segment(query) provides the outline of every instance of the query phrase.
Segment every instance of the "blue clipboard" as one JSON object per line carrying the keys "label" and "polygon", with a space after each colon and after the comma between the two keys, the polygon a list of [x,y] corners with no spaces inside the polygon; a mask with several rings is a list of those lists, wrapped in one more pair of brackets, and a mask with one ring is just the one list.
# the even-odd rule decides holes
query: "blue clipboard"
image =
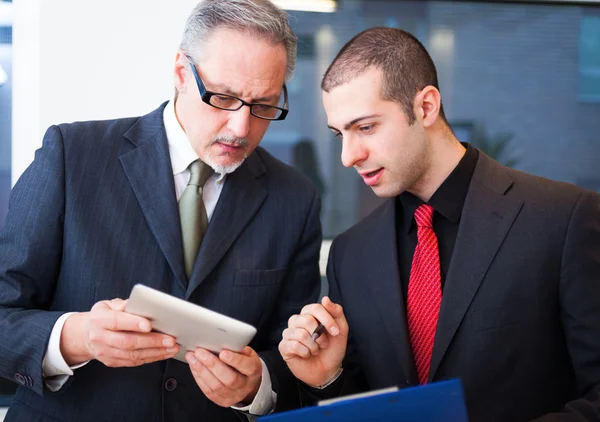
{"label": "blue clipboard", "polygon": [[461,382],[457,379],[446,381],[436,382],[422,386],[407,388],[392,392],[366,397],[346,400],[326,405],[311,407],[260,417],[259,422],[375,422],[383,421],[422,422],[468,422]]}

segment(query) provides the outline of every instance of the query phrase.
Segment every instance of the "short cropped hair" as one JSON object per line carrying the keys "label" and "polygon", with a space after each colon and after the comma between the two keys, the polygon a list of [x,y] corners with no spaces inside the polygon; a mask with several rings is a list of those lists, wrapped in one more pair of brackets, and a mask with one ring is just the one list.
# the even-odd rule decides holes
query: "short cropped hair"
{"label": "short cropped hair", "polygon": [[[397,102],[406,114],[409,124],[413,124],[416,119],[413,108],[415,95],[429,84],[439,90],[437,72],[432,59],[423,45],[411,34],[402,30],[390,28],[376,27],[364,31],[355,36],[343,47],[327,70],[322,81],[321,88],[326,92],[359,76],[374,66],[382,72],[383,78],[382,95],[384,99]],[[445,121],[444,110],[440,106],[440,115]]]}

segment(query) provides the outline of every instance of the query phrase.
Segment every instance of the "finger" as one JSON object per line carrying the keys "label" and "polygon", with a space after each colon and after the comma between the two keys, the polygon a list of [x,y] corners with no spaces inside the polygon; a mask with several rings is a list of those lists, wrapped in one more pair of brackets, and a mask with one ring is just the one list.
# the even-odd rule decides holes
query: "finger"
{"label": "finger", "polygon": [[[195,357],[208,369],[221,384],[230,389],[235,390],[240,389],[246,385],[247,378],[234,368],[224,362],[217,356],[202,348],[197,348],[194,353]],[[212,384],[208,384],[213,388]],[[240,355],[241,358],[244,355]]]}
{"label": "finger", "polygon": [[258,356],[254,349],[249,346],[245,346],[240,353],[246,355],[244,356],[248,356],[257,355]]}
{"label": "finger", "polygon": [[127,305],[127,300],[119,299],[121,298],[117,298],[106,302],[108,303],[107,304],[110,308],[111,309],[117,311],[124,311]]}
{"label": "finger", "polygon": [[[208,386],[201,376],[197,375],[197,371],[196,369],[192,369],[191,371],[194,378],[201,390],[206,396],[210,398],[212,396],[216,395],[212,389]],[[192,368],[191,365],[190,368]]]}
{"label": "finger", "polygon": [[109,302],[111,301],[107,300],[103,300],[98,302],[93,305],[90,311],[110,310],[111,310],[111,308]]}
{"label": "finger", "polygon": [[310,315],[314,317],[318,322],[312,329],[314,331],[319,323],[323,324],[327,330],[331,335],[335,336],[339,334],[339,328],[334,318],[323,305],[319,304],[311,304],[306,306],[301,310],[301,315]]}
{"label": "finger", "polygon": [[127,368],[132,367],[141,366],[141,364],[138,364],[129,360],[120,359],[112,358],[113,359],[106,360],[96,359],[107,367],[112,368]]}
{"label": "finger", "polygon": [[95,343],[99,343],[122,350],[139,350],[155,348],[172,348],[177,347],[176,341],[173,337],[159,333],[144,333],[140,334],[128,332],[119,332],[106,330],[101,332],[101,335],[96,339]]}
{"label": "finger", "polygon": [[328,347],[329,343],[328,336],[324,335],[322,335],[315,341],[317,345],[318,345],[320,349],[325,349]]}
{"label": "finger", "polygon": [[[187,356],[190,367],[197,377],[203,380],[213,393],[226,397],[229,393],[223,393],[223,390],[230,390],[228,384],[237,384],[235,378],[234,370],[230,368],[211,353],[203,349],[197,349],[189,357]],[[229,375],[224,375],[225,371],[229,371]],[[230,388],[233,390],[242,386],[236,385],[236,388]]]}
{"label": "finger", "polygon": [[[185,356],[186,360],[188,363],[193,376],[199,386],[205,395],[210,398],[216,395],[212,387],[207,383],[208,377],[212,377],[212,375],[200,361],[199,362],[194,353],[195,352],[187,352]],[[207,377],[207,380],[204,378]]]}
{"label": "finger", "polygon": [[336,304],[327,296],[324,296],[321,302],[323,306],[334,318],[338,318],[339,317],[344,316],[342,305]]}
{"label": "finger", "polygon": [[126,351],[119,349],[108,347],[104,347],[97,351],[96,359],[110,367],[132,367],[163,360],[171,358],[177,353],[178,349],[176,348],[170,352],[163,348],[139,350],[140,351]]}
{"label": "finger", "polygon": [[171,348],[155,348],[131,350],[125,350],[112,348],[112,351],[115,358],[119,359],[128,360],[134,362],[146,363],[152,361],[162,360],[172,358],[179,350],[178,346]]}
{"label": "finger", "polygon": [[297,341],[293,340],[282,340],[279,345],[279,351],[284,360],[287,361],[297,357],[306,358],[312,357],[309,349],[304,345]]}
{"label": "finger", "polygon": [[322,300],[322,304],[325,309],[334,317],[339,328],[342,333],[347,334],[348,332],[348,324],[342,306],[331,301],[331,300],[328,296],[324,296]]}
{"label": "finger", "polygon": [[298,323],[298,318],[301,316],[296,314],[297,315],[292,315],[288,320],[288,326],[291,327],[296,327]]}
{"label": "finger", "polygon": [[319,354],[320,348],[316,342],[312,340],[312,336],[311,333],[303,329],[297,329],[289,330],[289,329],[284,331],[283,335],[283,339],[290,341],[294,341],[298,342],[304,346],[310,351],[310,355],[315,356]]}
{"label": "finger", "polygon": [[313,333],[318,326],[319,326],[319,322],[313,314],[309,313],[305,313],[300,315],[296,318],[294,327],[298,328],[302,328],[311,333]]}
{"label": "finger", "polygon": [[[296,315],[292,317],[288,320],[288,324],[290,329],[304,329],[312,335],[319,326],[319,322],[314,316],[309,313],[307,313],[300,315]],[[310,310],[306,310],[306,312],[310,312]]]}
{"label": "finger", "polygon": [[152,327],[150,321],[145,318],[124,312],[111,310],[97,315],[90,314],[92,318],[99,322],[102,327],[108,330],[115,331],[151,332]]}
{"label": "finger", "polygon": [[219,355],[219,358],[225,363],[236,370],[244,376],[255,378],[262,374],[262,365],[259,357],[253,349],[247,346],[239,353],[227,350],[223,350]]}
{"label": "finger", "polygon": [[201,377],[196,376],[192,373],[197,384],[201,390],[205,395],[208,398],[215,403],[223,407],[229,407],[230,400],[232,399],[225,397],[220,396],[217,391],[213,391]]}

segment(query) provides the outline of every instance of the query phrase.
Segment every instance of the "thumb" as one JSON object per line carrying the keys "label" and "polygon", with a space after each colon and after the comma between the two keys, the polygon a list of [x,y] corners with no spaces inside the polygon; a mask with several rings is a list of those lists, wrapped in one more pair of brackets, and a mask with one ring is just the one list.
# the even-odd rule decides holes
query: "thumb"
{"label": "thumb", "polygon": [[257,354],[254,350],[254,349],[249,346],[245,346],[243,350],[240,353],[242,354],[250,357],[251,356],[257,355]]}

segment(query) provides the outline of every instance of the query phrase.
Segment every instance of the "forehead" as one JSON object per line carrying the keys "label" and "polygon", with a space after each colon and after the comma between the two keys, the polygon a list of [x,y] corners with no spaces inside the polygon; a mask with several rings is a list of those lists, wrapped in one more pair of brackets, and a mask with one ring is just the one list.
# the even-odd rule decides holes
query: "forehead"
{"label": "forehead", "polygon": [[329,125],[341,129],[346,123],[355,119],[361,116],[372,114],[377,112],[389,102],[383,99],[382,94],[382,74],[377,68],[372,68],[347,82],[332,89],[328,92],[323,91],[323,102],[328,119]]}
{"label": "forehead", "polygon": [[283,44],[274,44],[269,40],[247,33],[225,28],[215,29],[211,36],[203,43],[199,57],[199,66],[202,70],[203,75],[210,81],[220,84],[225,84],[233,90],[243,93],[251,91],[271,91],[279,93],[284,82],[287,65],[287,55]]}

